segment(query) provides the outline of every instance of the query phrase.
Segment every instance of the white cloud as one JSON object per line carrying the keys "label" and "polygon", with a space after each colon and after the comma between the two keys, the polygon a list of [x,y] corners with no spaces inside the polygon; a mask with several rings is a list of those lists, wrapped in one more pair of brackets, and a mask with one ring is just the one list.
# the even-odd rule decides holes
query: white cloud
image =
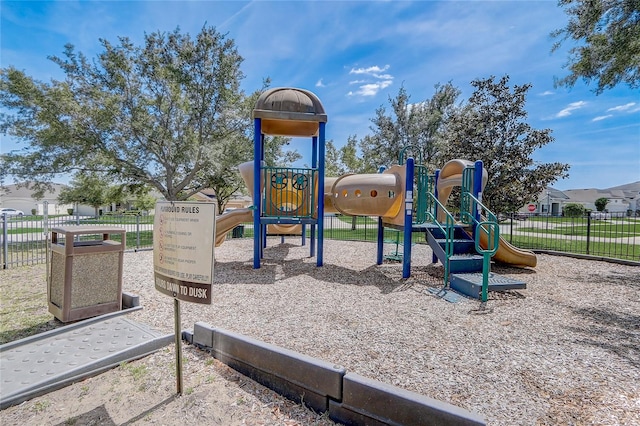
{"label": "white cloud", "polygon": [[612,114],[607,114],[609,115],[598,116],[592,119],[592,121],[599,121],[604,120],[613,116]]}
{"label": "white cloud", "polygon": [[579,102],[574,102],[569,104],[569,106],[568,106],[556,114],[556,118],[566,117],[572,114],[572,112],[581,108],[587,105],[587,102],[583,101],[577,101]]}
{"label": "white cloud", "polygon": [[386,65],[382,67],[376,65],[365,68],[352,68],[349,72],[350,76],[351,74],[367,77],[361,79],[349,81],[349,85],[359,85],[359,89],[355,91],[349,91],[347,96],[359,96],[368,97],[375,96],[379,91],[388,87],[393,83],[394,76],[385,72],[390,68],[390,65]]}
{"label": "white cloud", "polygon": [[631,102],[624,105],[621,105],[607,109],[607,112],[612,111],[627,111],[631,109],[633,110],[631,111],[636,111],[639,109],[632,109],[636,104],[635,102]]}
{"label": "white cloud", "polygon": [[385,65],[385,66],[381,68],[378,66],[373,66],[366,68],[352,68],[349,73],[350,74],[362,74],[373,75],[378,74],[387,70],[390,68],[390,65]]}
{"label": "white cloud", "polygon": [[539,94],[539,96],[547,96],[552,95],[555,93],[552,91],[546,90],[548,91],[545,91]]}
{"label": "white cloud", "polygon": [[321,77],[317,82],[316,81],[315,87],[326,87],[323,82]]}
{"label": "white cloud", "polygon": [[372,74],[373,77],[380,79],[387,80],[392,80],[394,77],[392,75],[388,74]]}
{"label": "white cloud", "polygon": [[361,85],[356,92],[351,91],[347,94],[350,96],[374,96],[381,90],[391,85],[393,81],[389,80],[385,80],[377,83],[370,83]]}

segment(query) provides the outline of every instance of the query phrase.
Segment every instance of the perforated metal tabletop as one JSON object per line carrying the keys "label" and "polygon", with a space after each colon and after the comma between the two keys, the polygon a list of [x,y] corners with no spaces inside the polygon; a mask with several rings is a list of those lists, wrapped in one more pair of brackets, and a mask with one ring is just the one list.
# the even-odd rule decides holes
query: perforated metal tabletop
{"label": "perforated metal tabletop", "polygon": [[88,376],[93,375],[115,366],[122,362],[142,357],[167,345],[173,341],[173,334],[166,335],[127,318],[123,315],[108,314],[100,317],[87,320],[14,342],[0,346],[0,409],[4,408],[64,386]]}

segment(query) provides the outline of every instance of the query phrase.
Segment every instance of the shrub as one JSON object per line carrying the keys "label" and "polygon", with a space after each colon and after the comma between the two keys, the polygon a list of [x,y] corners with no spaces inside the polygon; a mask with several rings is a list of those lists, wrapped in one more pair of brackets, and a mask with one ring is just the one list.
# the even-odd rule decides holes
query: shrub
{"label": "shrub", "polygon": [[569,217],[579,217],[584,215],[585,213],[585,209],[583,205],[575,203],[571,203],[566,205],[563,207],[563,215]]}
{"label": "shrub", "polygon": [[606,207],[606,206],[608,203],[608,199],[604,197],[600,197],[602,198],[598,198],[595,202],[596,209],[600,212],[605,211]]}

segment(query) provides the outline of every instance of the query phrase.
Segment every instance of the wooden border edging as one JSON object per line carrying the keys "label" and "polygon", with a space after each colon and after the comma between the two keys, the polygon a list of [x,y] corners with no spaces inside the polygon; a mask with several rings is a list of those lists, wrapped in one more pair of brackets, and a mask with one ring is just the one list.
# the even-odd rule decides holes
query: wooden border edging
{"label": "wooden border edging", "polygon": [[187,331],[183,332],[183,339],[191,344],[210,351],[215,358],[243,374],[288,398],[320,412],[329,412],[329,416],[333,421],[349,425],[457,425],[466,426],[486,424],[482,416],[459,407],[352,373],[347,373],[343,367],[225,330],[212,327],[204,322],[196,322],[193,333]]}

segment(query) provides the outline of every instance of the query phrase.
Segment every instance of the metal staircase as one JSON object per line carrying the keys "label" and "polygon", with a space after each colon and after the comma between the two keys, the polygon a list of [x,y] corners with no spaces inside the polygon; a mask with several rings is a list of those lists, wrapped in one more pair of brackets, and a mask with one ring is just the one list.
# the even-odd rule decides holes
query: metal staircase
{"label": "metal staircase", "polygon": [[[487,302],[487,291],[500,291],[526,288],[525,282],[490,272],[490,267],[485,265],[485,257],[491,255],[487,253],[479,254],[474,240],[466,229],[465,225],[457,224],[453,226],[453,238],[448,239],[443,232],[442,227],[437,224],[429,224],[426,228],[426,237],[434,255],[434,263],[439,260],[445,267],[445,285],[460,293]],[[447,254],[447,244],[451,247],[451,254]],[[486,288],[484,284],[486,274]]]}
{"label": "metal staircase", "polygon": [[[456,222],[450,212],[438,201],[436,193],[429,193],[428,205],[435,208],[427,210],[431,223],[426,225],[426,239],[433,252],[433,263],[440,261],[444,266],[444,285],[460,293],[487,302],[488,291],[500,291],[526,288],[525,282],[496,274],[491,272],[491,258],[497,251],[499,244],[499,227],[495,216],[481,201],[477,196],[482,192],[478,183],[482,178],[482,162],[477,162],[475,166],[466,168],[462,175],[462,186],[460,213],[460,223]],[[480,241],[483,234],[486,238],[486,247],[482,247]],[[437,216],[438,209],[445,219],[439,222]]]}

